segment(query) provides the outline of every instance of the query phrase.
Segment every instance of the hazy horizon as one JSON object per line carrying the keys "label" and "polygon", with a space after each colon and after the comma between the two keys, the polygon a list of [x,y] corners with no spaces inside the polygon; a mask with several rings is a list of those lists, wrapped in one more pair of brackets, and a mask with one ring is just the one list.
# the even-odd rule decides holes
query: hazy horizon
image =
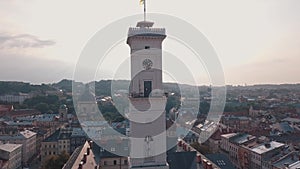
{"label": "hazy horizon", "polygon": [[[300,81],[299,83],[265,83],[247,84],[224,84],[227,86],[247,86],[264,85],[300,85]],[[29,81],[24,81],[12,80],[10,81],[0,80],[0,82],[17,82],[30,83],[32,85],[39,85],[46,84],[46,85],[58,83],[64,80],[72,81],[72,79],[62,79],[58,81],[49,82],[33,83]],[[76,82],[85,84],[93,82],[108,81],[113,80],[111,79],[99,79],[101,80],[97,80],[89,82],[85,82],[75,81]],[[114,79],[116,81],[131,81],[128,79]],[[212,84],[200,84],[196,86],[209,86]],[[193,87],[193,84],[182,83],[178,83],[176,84],[187,85],[192,85]],[[175,84],[177,82],[167,81],[162,82],[165,83],[173,83]]]}
{"label": "hazy horizon", "polygon": [[[167,14],[181,18],[192,24],[204,34],[215,48],[224,70],[226,85],[280,84],[295,84],[300,83],[300,47],[300,0],[284,0],[273,1],[251,0],[241,1],[237,0],[219,1],[192,0],[188,2],[167,0],[163,1],[153,0],[148,2],[148,12]],[[99,1],[93,0],[88,2],[67,0],[63,1],[11,0],[9,1],[0,1],[0,72],[0,81],[18,81],[29,82],[33,84],[54,83],[64,79],[72,79],[74,70],[81,51],[87,42],[97,31],[116,20],[124,17],[142,13],[143,9],[139,4],[139,0],[130,0],[120,1],[117,6],[115,1]],[[129,49],[124,40],[111,54],[125,58],[129,58]],[[205,73],[200,70],[197,79],[199,85],[209,85],[210,83]],[[114,63],[110,63],[104,69],[108,76],[96,76],[97,81],[108,78],[115,73],[109,69]],[[171,41],[166,41],[163,46],[167,50],[172,50]],[[193,60],[187,60],[187,64],[193,64]],[[119,30],[124,32],[125,39],[127,30]],[[166,77],[163,81],[172,81]],[[179,83],[189,83],[187,80]]]}

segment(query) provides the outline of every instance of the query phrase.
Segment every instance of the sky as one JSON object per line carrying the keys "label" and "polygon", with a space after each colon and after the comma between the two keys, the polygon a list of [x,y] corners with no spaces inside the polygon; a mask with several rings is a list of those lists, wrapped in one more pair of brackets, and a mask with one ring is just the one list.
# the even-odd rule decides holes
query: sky
{"label": "sky", "polygon": [[[159,13],[171,15],[182,19],[190,23],[206,36],[215,49],[223,68],[226,84],[261,84],[300,83],[300,0],[228,0],[224,1],[218,0],[192,0],[186,1],[162,0],[147,0],[147,10],[151,13]],[[66,79],[72,79],[75,67],[82,50],[91,37],[97,32],[109,24],[124,17],[143,13],[143,8],[139,4],[139,0],[118,0],[114,1],[92,0],[87,1],[79,0],[0,0],[0,81],[22,81],[34,83],[51,83]],[[123,59],[129,59],[129,49],[125,41],[113,49],[109,55],[116,57],[122,55]],[[114,66],[114,62],[109,62],[101,69],[108,74],[106,76],[98,75],[95,80],[107,79],[114,76],[118,70],[109,70]],[[198,84],[210,84],[209,76],[202,70],[194,74]],[[164,44],[165,49],[171,50],[172,40],[167,40]],[[194,59],[186,59],[185,63],[188,67],[194,63]],[[164,76],[164,81],[173,81],[170,77]],[[178,74],[183,77],[181,83],[190,83],[184,80],[184,74]],[[180,51],[172,51],[179,55]]]}

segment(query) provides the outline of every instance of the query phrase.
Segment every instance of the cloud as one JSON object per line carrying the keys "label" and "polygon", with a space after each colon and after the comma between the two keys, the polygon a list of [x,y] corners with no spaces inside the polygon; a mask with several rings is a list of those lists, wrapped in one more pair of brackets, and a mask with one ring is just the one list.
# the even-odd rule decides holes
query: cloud
{"label": "cloud", "polygon": [[2,33],[0,33],[0,49],[20,48],[42,48],[47,46],[51,46],[55,44],[55,42],[51,40],[42,40],[35,36],[28,34],[11,35]]}
{"label": "cloud", "polygon": [[0,66],[0,81],[23,81],[35,83],[46,83],[55,82],[65,78],[71,79],[73,73],[74,65],[62,61],[51,59],[38,58],[33,56],[25,55],[27,56],[15,54],[4,53],[0,51],[0,55],[1,59]]}

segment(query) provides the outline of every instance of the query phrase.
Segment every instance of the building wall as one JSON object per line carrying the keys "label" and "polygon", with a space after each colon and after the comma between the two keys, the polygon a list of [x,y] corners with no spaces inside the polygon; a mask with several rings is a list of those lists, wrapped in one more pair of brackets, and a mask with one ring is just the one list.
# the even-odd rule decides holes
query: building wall
{"label": "building wall", "polygon": [[239,150],[238,151],[238,157],[239,167],[243,169],[250,169],[251,153],[249,149],[243,146],[240,146]]}
{"label": "building wall", "polygon": [[239,166],[238,155],[239,147],[240,146],[233,143],[229,142],[229,158],[233,164],[237,167]]}
{"label": "building wall", "polygon": [[261,162],[262,158],[261,160],[261,155],[258,154],[254,152],[251,152],[251,159],[250,157],[251,160],[250,165],[251,163],[251,168],[255,168],[260,169],[261,167]]}
{"label": "building wall", "polygon": [[6,164],[3,166],[1,167],[4,169],[4,168],[7,169],[19,169],[21,167],[22,155],[22,147],[20,144],[19,147],[14,150],[10,152],[5,151],[0,149],[0,158],[4,159],[6,160]]}
{"label": "building wall", "polygon": [[58,147],[58,143],[55,141],[51,142],[42,142],[41,147],[41,161],[44,162],[48,157],[52,155],[56,155],[59,154]]}
{"label": "building wall", "polygon": [[221,141],[220,140],[216,140],[209,138],[208,140],[209,144],[209,148],[211,152],[212,153],[216,153],[220,151],[220,146],[221,142],[220,144]]}
{"label": "building wall", "polygon": [[0,95],[0,100],[4,102],[13,103],[18,103],[22,104],[24,101],[25,100],[31,98],[31,96],[29,95],[2,95],[1,97]]}
{"label": "building wall", "polygon": [[36,135],[35,135],[31,137],[26,139],[23,142],[22,140],[23,144],[22,155],[23,162],[24,164],[28,162],[36,153]]}
{"label": "building wall", "polygon": [[[151,137],[154,139],[150,143],[151,150],[147,152],[146,147],[147,147],[146,142],[142,142],[138,140],[131,140],[130,144],[131,144],[131,151],[136,154],[130,156],[137,156],[137,154],[143,154],[148,153],[152,156],[154,155],[155,157],[150,157],[148,160],[147,158],[143,159],[131,159],[131,164],[134,166],[141,166],[146,163],[155,164],[166,164],[166,155],[167,154],[163,153],[159,155],[155,156],[154,151],[154,147],[159,144],[161,146],[161,150],[166,149],[166,141],[162,141],[163,138],[167,138],[163,134],[162,131],[165,130],[162,126],[166,126],[165,123],[165,112],[159,112],[161,109],[159,105],[160,103],[164,103],[166,101],[162,98],[151,98],[152,105],[151,105],[153,110],[149,111],[146,115],[140,113],[141,111],[136,110],[136,107],[130,106],[130,112],[129,116],[130,118],[134,116],[137,119],[141,119],[141,121],[146,120],[144,121],[151,119],[152,122],[143,124],[132,122],[130,124],[130,136],[137,138],[144,138],[148,136],[155,136],[159,134],[157,133],[162,133],[157,137]],[[132,104],[140,106],[140,108],[144,108],[140,105],[142,105],[146,103],[140,99],[136,99]],[[162,114],[158,117],[153,114]],[[152,120],[155,116],[156,118],[153,122]]]}
{"label": "building wall", "polygon": [[224,151],[229,152],[229,139],[225,137],[221,137],[221,141],[220,148]]}
{"label": "building wall", "polygon": [[65,151],[66,153],[70,154],[70,139],[61,139],[59,140],[58,141],[58,147],[59,153],[61,153]]}
{"label": "building wall", "polygon": [[21,167],[22,157],[22,146],[19,147],[19,148],[12,152],[11,152],[10,156],[10,160],[7,162],[9,162],[8,167],[9,165],[9,169],[17,169]]}
{"label": "building wall", "polygon": [[4,140],[0,140],[4,143],[22,144],[22,163],[25,164],[29,161],[29,159],[33,157],[36,153],[36,134],[35,134],[28,138],[24,137],[20,137],[20,135],[12,136],[6,136],[8,137]]}
{"label": "building wall", "polygon": [[128,166],[128,158],[126,157],[115,157],[113,158],[102,158],[100,162],[101,169],[126,169],[130,168]]}

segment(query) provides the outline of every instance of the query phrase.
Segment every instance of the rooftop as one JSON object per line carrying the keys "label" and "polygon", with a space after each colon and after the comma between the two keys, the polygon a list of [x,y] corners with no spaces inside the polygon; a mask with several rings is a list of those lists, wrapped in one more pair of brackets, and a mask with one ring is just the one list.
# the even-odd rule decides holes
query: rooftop
{"label": "rooftop", "polygon": [[300,166],[300,161],[298,161],[294,163],[290,165],[289,165],[288,169],[298,169]]}
{"label": "rooftop", "polygon": [[228,133],[230,134],[225,134],[221,135],[221,137],[229,139],[230,138],[238,134],[236,133]]}
{"label": "rooftop", "polygon": [[3,150],[8,152],[12,152],[17,149],[23,146],[21,145],[23,144],[12,144],[6,143],[8,144],[4,144],[0,145],[0,150]]}
{"label": "rooftop", "polygon": [[35,135],[36,135],[36,133],[28,130],[24,130],[26,131],[23,131],[15,135],[0,135],[0,140],[3,140],[8,141],[14,139],[24,139],[24,138],[26,139],[31,137]]}
{"label": "rooftop", "polygon": [[86,134],[83,129],[79,128],[73,128],[72,132],[71,137],[85,137],[86,135]]}
{"label": "rooftop", "polygon": [[274,141],[273,141],[268,144],[263,144],[259,146],[252,149],[252,151],[258,154],[262,154],[275,149],[281,147],[285,145],[285,144]]}
{"label": "rooftop", "polygon": [[196,167],[196,160],[195,162],[196,156],[196,151],[190,151],[188,152],[180,152],[170,153],[168,156],[168,162],[170,166],[170,169],[195,169]]}
{"label": "rooftop", "polygon": [[24,130],[26,131],[21,131],[20,134],[22,135],[26,138],[30,138],[36,135],[36,133],[29,130]]}
{"label": "rooftop", "polygon": [[284,119],[281,121],[285,121],[293,123],[300,123],[300,119],[298,118],[293,118],[289,117]]}
{"label": "rooftop", "polygon": [[36,115],[32,116],[20,117],[16,118],[19,120],[28,121],[37,121],[46,122],[53,121],[53,119],[57,116],[59,116],[59,114],[44,114],[40,115]]}
{"label": "rooftop", "polygon": [[[70,158],[63,168],[64,169],[74,168],[78,168],[81,163],[83,168],[92,169],[96,167],[94,166],[98,166],[99,161],[95,160],[100,158],[95,154],[94,153],[93,149],[91,149],[91,144],[90,146],[89,142],[87,142],[80,148],[82,149],[76,149],[76,151],[72,154]],[[82,162],[84,158],[84,156],[86,156],[86,160],[85,163]],[[92,147],[94,146],[93,144]]]}
{"label": "rooftop", "polygon": [[278,168],[284,168],[286,164],[292,164],[298,161],[299,160],[298,156],[295,152],[291,152],[291,153],[283,157],[279,158],[279,160],[275,161],[273,165],[274,166]]}
{"label": "rooftop", "polygon": [[43,141],[44,142],[56,142],[58,139],[60,131],[58,130],[56,131],[50,136]]}
{"label": "rooftop", "polygon": [[237,134],[237,135],[230,138],[231,140],[232,138],[231,142],[239,144],[243,144],[247,142],[256,138],[257,137],[247,134]]}
{"label": "rooftop", "polygon": [[233,164],[232,164],[227,156],[223,154],[207,154],[206,157],[215,164],[219,167],[223,169],[232,169],[234,168]]}
{"label": "rooftop", "polygon": [[154,23],[152,22],[148,22],[142,21],[144,22],[139,22],[136,27],[133,27],[129,28],[128,35],[129,37],[134,36],[144,36],[151,35],[151,36],[155,35],[160,36],[164,36],[166,35],[166,31],[165,28],[153,28]]}

